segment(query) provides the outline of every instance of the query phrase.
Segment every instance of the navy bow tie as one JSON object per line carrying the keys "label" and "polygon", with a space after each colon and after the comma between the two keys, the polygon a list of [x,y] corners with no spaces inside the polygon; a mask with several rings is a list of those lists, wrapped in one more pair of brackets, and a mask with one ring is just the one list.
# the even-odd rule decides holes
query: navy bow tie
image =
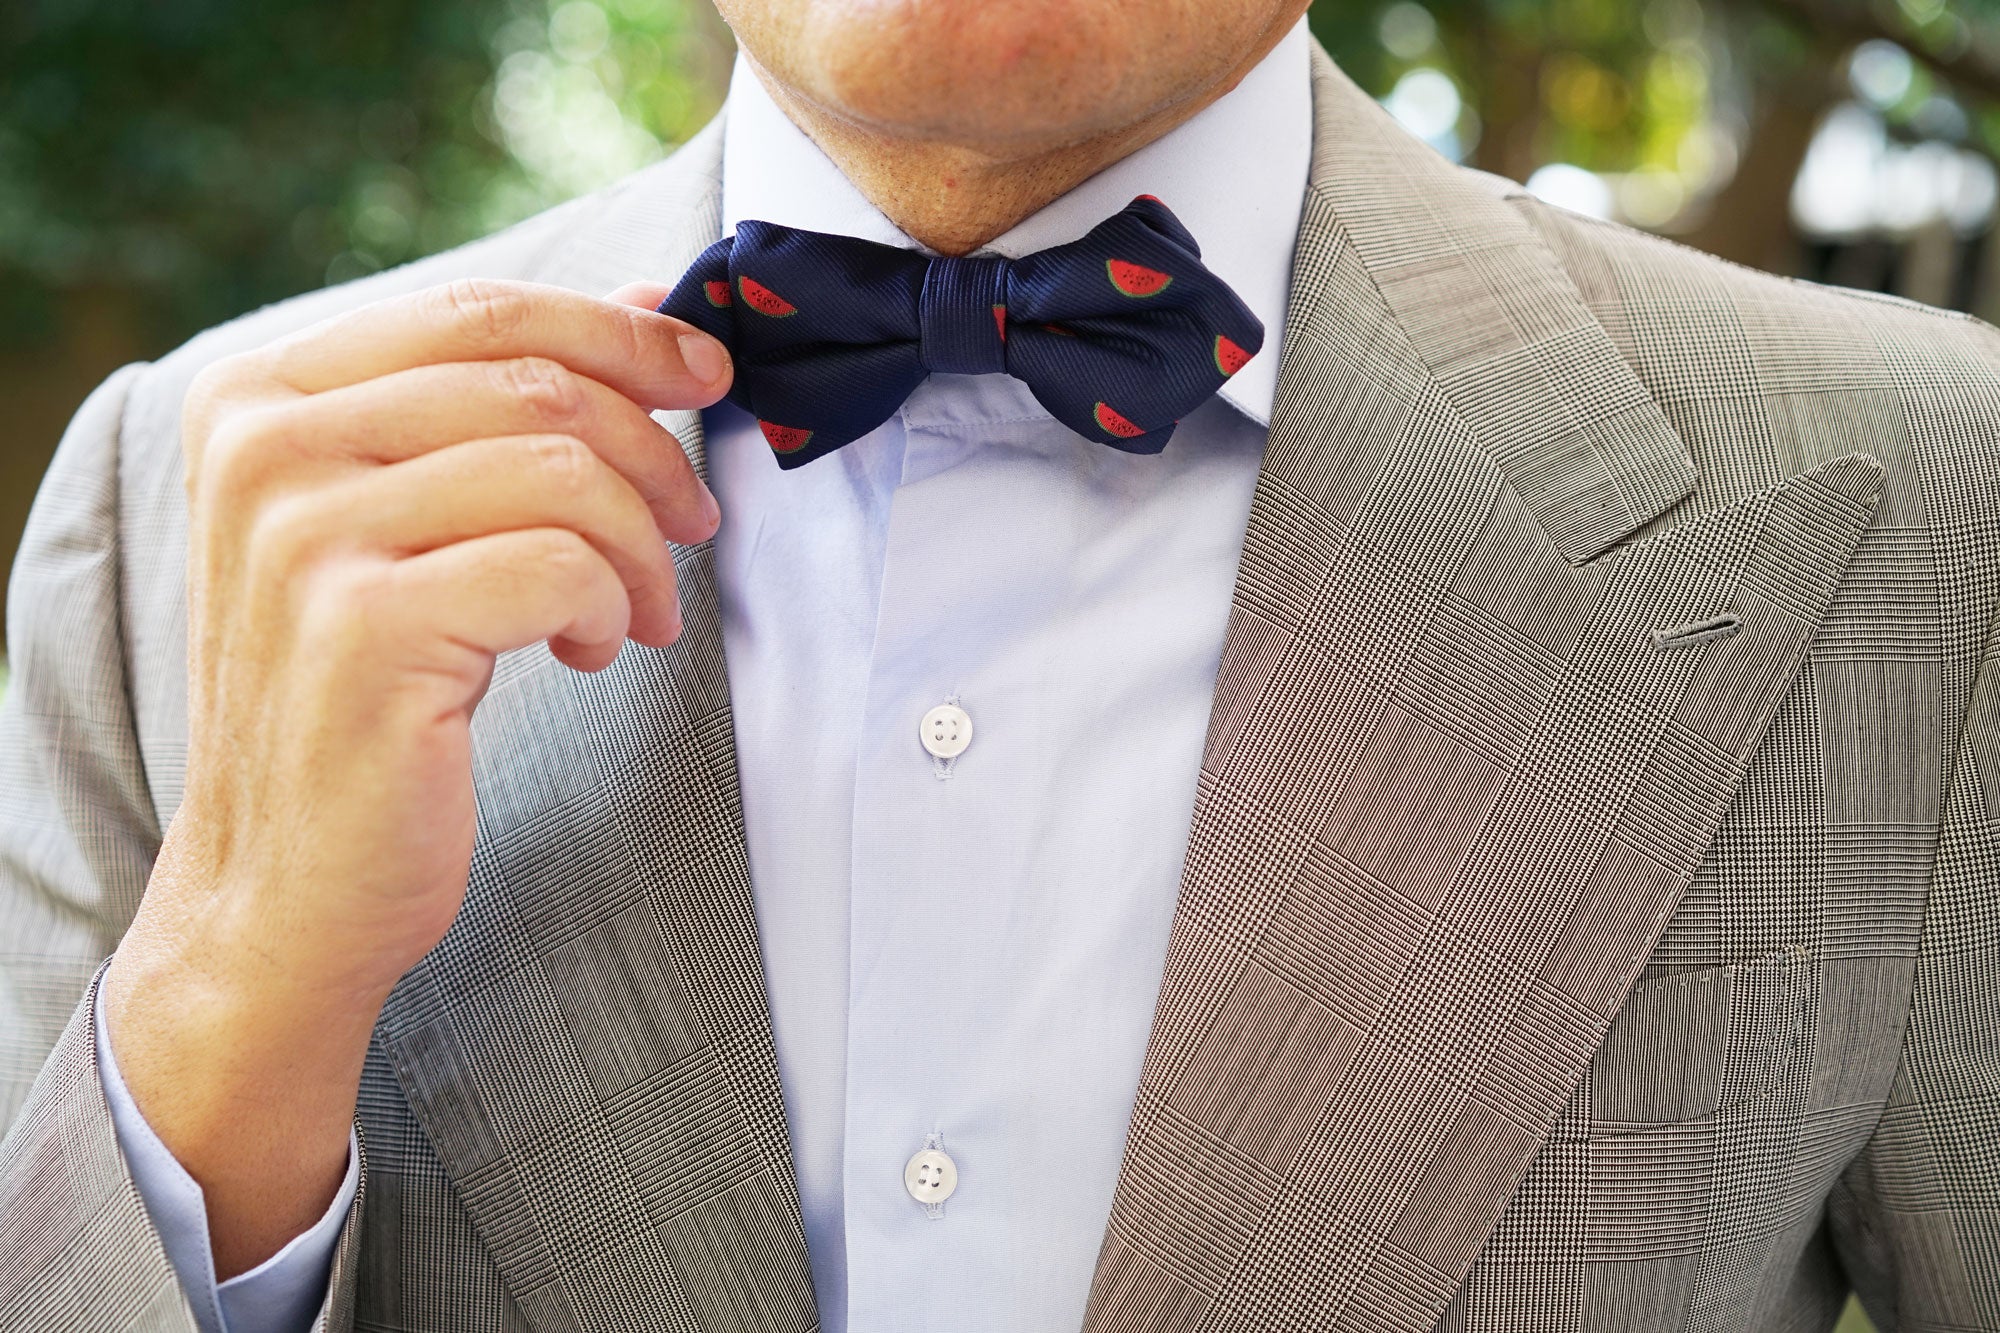
{"label": "navy bow tie", "polygon": [[703,252],[658,309],[710,333],[729,346],[736,365],[730,399],[755,417],[784,468],[800,466],[866,434],[886,420],[930,373],[1008,373],[1022,380],[1050,414],[1080,435],[1134,453],[1160,452],[1180,418],[1207,399],[1262,347],[1264,327],[1238,297],[1202,263],[1195,238],[1159,200],[1145,194],[1077,240],[1016,259],[927,257],[915,251],[751,220]]}

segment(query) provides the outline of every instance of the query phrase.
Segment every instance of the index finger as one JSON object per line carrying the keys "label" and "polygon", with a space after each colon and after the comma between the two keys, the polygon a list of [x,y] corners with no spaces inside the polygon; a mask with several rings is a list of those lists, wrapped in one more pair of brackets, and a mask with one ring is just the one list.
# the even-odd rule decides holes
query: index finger
{"label": "index finger", "polygon": [[256,357],[271,378],[302,393],[319,393],[430,364],[537,357],[555,360],[587,378],[609,386],[646,409],[707,407],[719,399],[731,383],[731,365],[724,345],[682,321],[651,311],[549,285],[471,278],[399,296],[347,312],[272,344]]}

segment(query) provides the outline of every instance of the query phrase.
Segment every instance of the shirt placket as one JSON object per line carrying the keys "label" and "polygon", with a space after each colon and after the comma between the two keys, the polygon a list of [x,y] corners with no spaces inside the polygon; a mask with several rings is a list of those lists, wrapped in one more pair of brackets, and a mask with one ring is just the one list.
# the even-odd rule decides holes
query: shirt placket
{"label": "shirt placket", "polygon": [[972,1311],[1005,1295],[985,1287],[1002,1273],[1008,1212],[1001,1109],[981,1059],[981,1015],[1001,999],[1005,975],[1012,883],[1022,859],[1020,823],[1008,803],[1023,779],[1017,684],[1008,678],[1006,652],[1046,611],[1039,603],[1060,580],[1036,565],[1058,557],[980,525],[1009,507],[990,503],[1006,469],[1009,442],[1045,423],[982,419],[958,409],[947,421],[925,417],[921,392],[904,415],[904,471],[890,509],[880,604],[856,771],[851,871],[848,1048],[844,1162],[849,1328],[907,1327],[913,1292],[937,1329],[977,1327]]}

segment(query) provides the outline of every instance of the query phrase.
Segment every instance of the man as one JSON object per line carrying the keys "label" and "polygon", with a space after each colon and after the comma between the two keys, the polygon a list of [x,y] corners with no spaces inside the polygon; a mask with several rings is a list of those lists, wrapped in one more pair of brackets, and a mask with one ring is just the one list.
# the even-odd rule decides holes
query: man
{"label": "man", "polygon": [[[939,5],[739,0],[723,6],[746,52],[721,121],[665,164],[476,246],[252,316],[109,382],[82,410],[49,477],[16,574],[1,789],[9,1077],[24,1100],[0,1158],[0,1325],[13,1329],[1653,1330],[1828,1329],[1851,1286],[1885,1329],[1999,1329],[2000,680],[1994,669],[2000,340],[1974,320],[1766,277],[1548,207],[1409,140],[1308,41],[1298,1]],[[1147,302],[1165,279],[1263,324],[1185,408],[1060,421],[1061,377],[1134,345],[1107,335],[1031,375],[1019,349],[1094,330],[967,303],[934,335],[928,283],[1021,281],[1036,263]],[[753,408],[800,385],[757,341],[809,317],[783,283],[742,281],[763,244],[822,259],[819,312],[885,308],[840,262],[924,283],[921,382],[850,444],[788,468],[810,425],[718,402],[729,387]],[[1200,247],[1174,274],[1091,248],[1138,225]],[[882,384],[833,364],[799,410],[843,412]],[[959,267],[856,242],[1021,262]]]}

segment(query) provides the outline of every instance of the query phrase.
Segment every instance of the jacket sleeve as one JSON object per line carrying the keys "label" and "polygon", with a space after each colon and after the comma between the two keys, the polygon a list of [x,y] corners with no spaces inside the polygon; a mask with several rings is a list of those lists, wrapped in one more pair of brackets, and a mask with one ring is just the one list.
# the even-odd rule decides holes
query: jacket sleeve
{"label": "jacket sleeve", "polygon": [[2000,1330],[2000,639],[1990,632],[1975,679],[1948,790],[1916,965],[1911,1007],[1893,1088],[1875,1133],[1833,1193],[1829,1214],[1832,1238],[1860,1300],[1883,1333]]}
{"label": "jacket sleeve", "polygon": [[[35,502],[9,587],[7,630],[10,676],[0,703],[0,1122],[9,1126],[0,1146],[0,1331],[157,1330],[195,1333],[196,1324],[121,1151],[96,1056],[92,978],[131,922],[161,837],[136,736],[121,592],[119,477],[125,404],[146,372],[130,366],[98,388],[73,420]],[[350,1326],[360,1199],[342,1224],[327,1295],[314,1327],[333,1330]]]}

